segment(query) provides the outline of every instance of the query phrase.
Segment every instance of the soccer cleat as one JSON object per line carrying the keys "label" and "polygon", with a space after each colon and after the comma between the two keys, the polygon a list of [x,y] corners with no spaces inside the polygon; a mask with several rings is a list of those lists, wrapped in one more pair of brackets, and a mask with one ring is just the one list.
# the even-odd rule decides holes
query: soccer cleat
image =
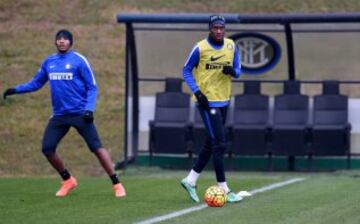
{"label": "soccer cleat", "polygon": [[61,188],[57,191],[56,196],[59,197],[64,197],[70,193],[78,184],[76,179],[75,178],[71,176],[68,180],[63,181],[62,184]]}
{"label": "soccer cleat", "polygon": [[240,196],[231,191],[230,190],[227,194],[227,202],[231,203],[235,203],[241,201],[243,198]]}
{"label": "soccer cleat", "polygon": [[187,191],[190,196],[191,199],[195,202],[200,202],[199,198],[196,192],[196,186],[191,186],[187,181],[185,177],[182,181],[181,179],[181,184],[183,188]]}
{"label": "soccer cleat", "polygon": [[125,189],[121,183],[120,183],[113,185],[113,188],[115,193],[115,197],[124,197],[126,196],[126,192]]}

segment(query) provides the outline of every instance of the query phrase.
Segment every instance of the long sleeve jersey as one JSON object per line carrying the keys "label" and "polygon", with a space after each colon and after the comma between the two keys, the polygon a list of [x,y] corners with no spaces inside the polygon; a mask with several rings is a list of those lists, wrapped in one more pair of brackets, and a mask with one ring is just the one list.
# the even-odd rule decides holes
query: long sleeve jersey
{"label": "long sleeve jersey", "polygon": [[94,111],[96,106],[97,88],[95,77],[89,63],[85,57],[75,51],[71,50],[63,54],[57,53],[52,55],[45,59],[39,70],[29,82],[18,85],[15,88],[17,93],[26,93],[35,91],[41,88],[48,80],[50,89],[54,116],[69,114],[82,114],[85,110]]}
{"label": "long sleeve jersey", "polygon": [[197,43],[192,49],[183,68],[183,77],[189,87],[193,93],[200,90],[208,97],[210,106],[215,107],[220,107],[228,105],[231,89],[231,77],[223,74],[222,69],[224,65],[230,65],[234,68],[235,72],[234,78],[238,78],[240,76],[241,68],[239,50],[232,40],[225,38],[224,40],[224,44],[220,46],[212,44],[212,42],[207,38]]}

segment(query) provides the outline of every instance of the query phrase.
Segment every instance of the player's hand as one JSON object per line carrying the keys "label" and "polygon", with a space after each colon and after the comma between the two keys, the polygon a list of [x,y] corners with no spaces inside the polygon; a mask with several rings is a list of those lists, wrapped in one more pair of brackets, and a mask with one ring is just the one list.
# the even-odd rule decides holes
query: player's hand
{"label": "player's hand", "polygon": [[198,102],[198,104],[201,108],[205,109],[209,109],[209,103],[207,97],[199,90],[193,94],[195,95],[195,96]]}
{"label": "player's hand", "polygon": [[3,94],[3,99],[6,100],[7,96],[12,95],[16,93],[16,89],[14,88],[10,88],[6,90]]}
{"label": "player's hand", "polygon": [[95,120],[94,119],[93,112],[91,111],[87,111],[89,110],[85,111],[84,115],[83,116],[86,122],[91,123]]}
{"label": "player's hand", "polygon": [[223,68],[222,72],[227,75],[235,76],[236,75],[235,71],[233,67],[228,65],[224,65]]}

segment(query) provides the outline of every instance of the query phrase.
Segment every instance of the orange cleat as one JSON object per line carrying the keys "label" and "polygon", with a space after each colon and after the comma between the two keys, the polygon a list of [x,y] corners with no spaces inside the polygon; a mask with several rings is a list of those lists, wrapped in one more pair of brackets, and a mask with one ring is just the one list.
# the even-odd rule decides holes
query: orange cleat
{"label": "orange cleat", "polygon": [[125,197],[126,195],[125,189],[124,188],[122,184],[120,183],[113,185],[113,188],[115,193],[115,197]]}
{"label": "orange cleat", "polygon": [[70,179],[63,181],[62,184],[61,188],[57,191],[56,196],[59,197],[64,197],[70,193],[78,184],[76,179],[75,178],[71,176]]}

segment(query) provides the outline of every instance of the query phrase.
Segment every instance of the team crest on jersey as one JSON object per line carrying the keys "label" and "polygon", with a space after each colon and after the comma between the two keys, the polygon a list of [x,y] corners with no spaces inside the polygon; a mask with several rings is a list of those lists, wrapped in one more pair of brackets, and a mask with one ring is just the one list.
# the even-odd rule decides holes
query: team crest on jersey
{"label": "team crest on jersey", "polygon": [[68,69],[72,68],[71,67],[71,65],[70,64],[66,64],[65,68]]}
{"label": "team crest on jersey", "polygon": [[227,45],[228,50],[229,49],[233,49],[233,45],[229,43]]}

